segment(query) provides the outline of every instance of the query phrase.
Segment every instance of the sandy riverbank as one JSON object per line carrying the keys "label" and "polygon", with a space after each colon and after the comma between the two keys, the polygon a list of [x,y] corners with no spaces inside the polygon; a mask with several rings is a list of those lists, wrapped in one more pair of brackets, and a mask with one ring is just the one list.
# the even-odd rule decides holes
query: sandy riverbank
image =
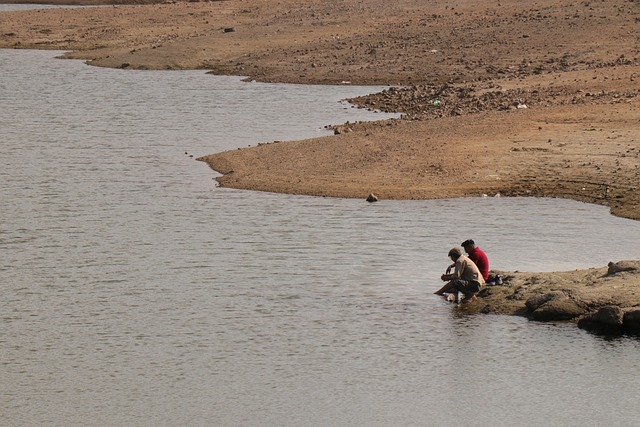
{"label": "sandy riverbank", "polygon": [[[69,50],[67,57],[83,59],[92,65],[130,69],[205,69],[221,74],[244,75],[259,81],[322,84],[377,84],[407,86],[353,101],[364,107],[405,113],[402,120],[338,125],[334,136],[286,143],[264,142],[258,147],[213,154],[202,159],[223,175],[218,182],[228,187],[290,193],[365,198],[370,192],[387,199],[442,198],[499,194],[569,198],[609,206],[613,214],[640,220],[640,97],[640,45],[637,39],[640,3],[622,0],[574,3],[569,1],[451,2],[414,0],[351,2],[329,2],[318,0],[232,0],[208,2],[190,2],[0,13],[0,47]],[[626,272],[623,280],[613,274],[599,287],[600,301],[612,300],[618,306],[632,307],[640,302],[629,298],[640,285],[640,275]],[[538,283],[548,277],[547,290],[552,288],[560,276],[549,274],[526,279]],[[477,304],[478,311],[502,312],[495,304]],[[622,301],[614,298],[621,286],[629,286]],[[569,272],[582,284],[588,272]]]}
{"label": "sandy riverbank", "polygon": [[638,3],[619,0],[610,2],[518,1],[502,5],[487,1],[476,2],[372,1],[364,3],[282,0],[278,2],[232,0],[212,2],[15,12],[0,15],[0,47],[72,50],[67,57],[84,59],[97,66],[144,69],[204,69],[223,74],[246,75],[260,81],[331,84],[335,83],[411,85],[409,89],[357,100],[366,107],[407,113],[401,121],[344,126],[340,136],[283,144],[264,144],[258,148],[216,154],[202,159],[226,175],[219,180],[225,186],[268,191],[364,198],[369,193],[392,199],[470,196],[495,193],[570,198],[609,206],[615,215],[640,219],[640,140],[638,82],[640,76],[639,47],[635,33],[640,10]]}

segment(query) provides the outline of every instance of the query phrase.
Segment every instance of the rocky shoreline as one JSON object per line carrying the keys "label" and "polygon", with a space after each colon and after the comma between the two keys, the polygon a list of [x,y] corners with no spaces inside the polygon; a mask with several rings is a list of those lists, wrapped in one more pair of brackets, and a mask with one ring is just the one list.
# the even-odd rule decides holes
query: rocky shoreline
{"label": "rocky shoreline", "polygon": [[568,321],[576,323],[578,327],[595,333],[617,335],[625,334],[640,335],[640,261],[611,262],[606,267],[564,272],[544,273],[531,273],[494,271],[493,274],[500,274],[504,282],[499,285],[487,285],[479,292],[477,301],[467,304],[461,304],[456,307],[467,313],[497,314],[522,316],[534,321]]}

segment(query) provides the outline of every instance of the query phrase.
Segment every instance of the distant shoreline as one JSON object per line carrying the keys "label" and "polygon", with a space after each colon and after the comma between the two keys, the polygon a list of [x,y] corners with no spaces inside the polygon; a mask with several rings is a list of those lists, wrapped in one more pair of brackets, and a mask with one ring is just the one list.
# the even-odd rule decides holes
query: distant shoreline
{"label": "distant shoreline", "polygon": [[[67,58],[81,59],[92,65],[128,69],[204,69],[220,75],[247,75],[256,81],[309,84],[391,85],[408,87],[352,100],[363,107],[405,114],[405,119],[336,126],[337,136],[283,144],[263,141],[260,147],[217,154],[201,158],[223,175],[218,180],[221,185],[235,188],[325,196],[365,198],[371,193],[382,199],[422,199],[488,195],[560,197],[608,206],[614,215],[640,220],[640,130],[636,123],[640,112],[640,64],[635,37],[624,28],[636,25],[640,11],[618,1],[590,5],[589,15],[610,17],[598,21],[601,31],[594,35],[592,21],[575,12],[567,20],[565,2],[543,0],[534,7],[525,4],[501,5],[485,0],[454,9],[447,3],[435,4],[426,12],[420,0],[364,4],[357,8],[314,0],[282,0],[275,4],[237,0],[140,4],[145,2],[50,0],[45,4],[132,5],[136,7],[23,11],[0,15],[0,48],[63,49]],[[473,28],[474,44],[449,29],[453,27]],[[603,44],[616,46],[615,52],[583,47]],[[541,8],[545,10],[545,18],[537,18]]]}

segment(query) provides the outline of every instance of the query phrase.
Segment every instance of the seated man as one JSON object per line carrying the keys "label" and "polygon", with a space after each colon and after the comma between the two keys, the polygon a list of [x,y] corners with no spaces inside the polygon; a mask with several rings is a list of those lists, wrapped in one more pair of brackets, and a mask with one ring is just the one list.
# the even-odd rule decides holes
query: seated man
{"label": "seated man", "polygon": [[468,256],[476,265],[480,271],[485,282],[489,276],[489,263],[488,258],[484,251],[479,248],[472,239],[469,239],[464,241],[461,245]]}
{"label": "seated man", "polygon": [[458,248],[454,248],[449,251],[448,255],[454,263],[455,271],[451,274],[446,273],[441,276],[441,279],[448,282],[440,289],[434,293],[438,295],[443,295],[446,293],[454,293],[454,302],[458,302],[458,293],[461,292],[465,295],[464,303],[468,303],[477,299],[476,295],[484,283],[484,279],[476,264],[466,256],[462,255],[462,251]]}

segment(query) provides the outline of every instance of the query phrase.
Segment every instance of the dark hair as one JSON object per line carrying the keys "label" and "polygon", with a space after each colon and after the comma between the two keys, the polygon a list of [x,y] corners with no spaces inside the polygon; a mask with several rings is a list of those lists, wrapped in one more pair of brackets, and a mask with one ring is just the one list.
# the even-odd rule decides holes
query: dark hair
{"label": "dark hair", "polygon": [[459,248],[455,247],[457,248],[453,248],[449,251],[448,256],[452,258],[458,259],[462,254]]}
{"label": "dark hair", "polygon": [[461,245],[462,247],[466,247],[470,246],[475,245],[475,242],[471,239],[470,239],[463,241]]}

